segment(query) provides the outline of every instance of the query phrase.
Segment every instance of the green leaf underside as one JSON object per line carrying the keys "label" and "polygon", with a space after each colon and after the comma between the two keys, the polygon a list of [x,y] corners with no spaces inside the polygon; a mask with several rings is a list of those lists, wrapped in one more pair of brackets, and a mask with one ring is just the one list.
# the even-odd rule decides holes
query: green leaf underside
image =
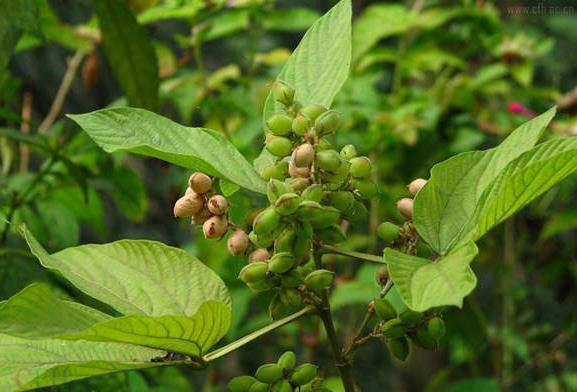
{"label": "green leaf underside", "polygon": [[266,193],[266,184],[250,164],[229,141],[217,132],[207,129],[186,127],[176,123],[169,119],[143,109],[129,108],[110,108],[79,115],[69,115],[69,117],[79,124],[99,146],[108,152],[125,151],[156,158],[190,169],[198,170],[210,175],[224,178],[240,186],[256,192]]}
{"label": "green leaf underside", "polygon": [[43,266],[57,271],[83,292],[96,299],[109,305],[121,313],[127,315],[168,316],[193,316],[204,301],[215,300],[230,306],[231,300],[227,289],[220,277],[197,259],[183,250],[170,247],[158,242],[141,240],[124,240],[102,245],[85,245],[66,249],[51,255],[47,253],[29,231],[22,225],[17,227],[26,240],[32,252],[40,261]]}
{"label": "green leaf underside", "polygon": [[[28,390],[55,385],[108,373],[176,364],[176,362],[169,362],[165,363],[151,362],[151,359],[164,356],[166,352],[154,349],[125,344],[82,341],[70,341],[54,339],[27,339],[0,334],[0,390],[5,391]],[[185,363],[184,360],[177,363]]]}
{"label": "green leaf underside", "polygon": [[509,163],[534,146],[555,114],[555,107],[543,114],[520,126],[504,141],[497,147],[489,150],[468,152],[460,154],[434,166],[431,172],[431,177],[428,183],[415,197],[414,222],[418,232],[438,253],[444,254],[457,244],[458,238],[468,238],[468,233],[464,232],[467,227],[484,192],[506,167]]}
{"label": "green leaf underside", "polygon": [[145,28],[138,23],[125,3],[117,0],[94,0],[93,4],[97,15],[104,49],[113,72],[128,100],[131,105],[155,110],[158,105],[158,91],[159,87],[158,64],[155,51]]}
{"label": "green leaf underside", "polygon": [[477,282],[476,277],[470,267],[470,263],[478,253],[478,249],[472,241],[460,247],[455,249],[449,254],[434,261],[406,254],[389,248],[385,249],[385,259],[392,279],[407,306],[414,311],[425,311],[435,307],[451,305],[462,307],[463,299],[473,290]]}
{"label": "green leaf underside", "polygon": [[[276,79],[282,80],[296,89],[295,99],[305,105],[313,103],[330,106],[334,98],[348,77],[351,60],[351,0],[341,0],[337,5],[316,21],[306,33]],[[271,92],[266,100],[263,116],[264,120],[275,112],[280,111],[282,106],[275,102]]]}

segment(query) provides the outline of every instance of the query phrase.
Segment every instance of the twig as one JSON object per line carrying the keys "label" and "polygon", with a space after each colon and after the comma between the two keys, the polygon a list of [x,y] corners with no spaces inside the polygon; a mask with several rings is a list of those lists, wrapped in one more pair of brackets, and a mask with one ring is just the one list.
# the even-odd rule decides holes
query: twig
{"label": "twig", "polygon": [[[20,129],[23,134],[29,134],[30,130],[30,123],[32,108],[32,94],[29,92],[24,92],[23,99],[21,115],[22,120]],[[29,163],[29,156],[30,152],[28,146],[24,143],[20,143],[20,163],[19,170],[22,174],[28,171]]]}
{"label": "twig", "polygon": [[374,263],[385,264],[383,257],[370,254],[342,249],[335,246],[324,244],[320,246],[320,250],[324,253],[332,253],[351,257],[352,258],[358,259]]}

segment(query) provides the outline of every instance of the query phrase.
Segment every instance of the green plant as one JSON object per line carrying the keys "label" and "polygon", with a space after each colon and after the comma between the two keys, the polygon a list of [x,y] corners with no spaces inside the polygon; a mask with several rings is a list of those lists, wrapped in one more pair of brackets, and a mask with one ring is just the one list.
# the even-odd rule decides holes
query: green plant
{"label": "green plant", "polygon": [[[328,109],[348,75],[351,56],[350,1],[343,0],[314,24],[279,75],[266,102],[263,119],[267,133],[266,146],[253,167],[223,135],[209,129],[184,127],[144,109],[113,108],[71,117],[107,152],[126,151],[160,159],[196,171],[190,178],[186,192],[174,206],[174,216],[191,218],[207,238],[220,239],[230,232],[227,244],[231,255],[250,255],[239,277],[254,292],[273,291],[269,309],[273,322],[212,352],[212,347],[225,335],[231,324],[231,297],[220,277],[187,252],[155,242],[126,240],[103,245],[84,245],[49,254],[25,226],[14,225],[44,267],[54,270],[87,295],[109,306],[113,310],[81,305],[39,283],[28,287],[0,305],[0,360],[16,363],[0,379],[2,389],[30,389],[118,371],[178,365],[201,369],[250,342],[306,315],[316,315],[322,320],[345,391],[356,390],[351,372],[355,352],[371,339],[382,340],[396,359],[407,360],[411,344],[435,350],[447,331],[442,317],[448,306],[462,306],[463,300],[476,286],[476,278],[469,265],[478,253],[477,242],[484,234],[577,169],[575,139],[556,137],[537,145],[554,115],[553,109],[517,128],[497,148],[463,153],[433,167],[429,181],[417,180],[409,185],[410,197],[401,198],[396,206],[406,221],[400,226],[384,222],[377,232],[391,246],[384,250],[384,256],[351,251],[339,246],[348,236],[348,223],[354,224],[367,214],[365,203],[377,194],[371,159],[357,156],[356,148],[348,144],[337,153],[334,136],[342,120],[338,112]],[[343,346],[335,327],[328,294],[335,276],[325,259],[335,254],[383,266],[377,273],[378,286],[353,339]],[[283,355],[277,364],[265,364],[252,375],[230,381],[232,391],[289,390],[308,384],[312,390],[327,390],[321,381],[315,379],[317,368],[311,364],[296,366],[290,354]],[[247,233],[244,222],[233,220],[229,199],[242,189],[254,192],[268,204],[250,223],[253,232]]]}

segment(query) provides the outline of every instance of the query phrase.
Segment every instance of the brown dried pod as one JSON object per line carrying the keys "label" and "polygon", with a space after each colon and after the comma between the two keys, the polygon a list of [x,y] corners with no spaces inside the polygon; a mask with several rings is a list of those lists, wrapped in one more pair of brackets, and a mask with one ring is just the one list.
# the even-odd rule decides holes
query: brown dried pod
{"label": "brown dried pod", "polygon": [[206,238],[219,238],[223,236],[226,232],[228,228],[228,221],[225,217],[221,216],[212,216],[205,221],[203,225],[203,232]]}
{"label": "brown dried pod", "polygon": [[268,260],[270,258],[270,254],[268,250],[264,248],[258,248],[249,255],[249,262],[253,262],[264,261]]}
{"label": "brown dried pod", "polygon": [[249,243],[249,239],[247,234],[242,230],[236,230],[229,238],[227,242],[227,247],[230,253],[234,256],[240,255],[245,252],[248,247]]}
{"label": "brown dried pod", "polygon": [[417,178],[407,185],[407,187],[411,195],[414,196],[426,185],[427,181],[427,180],[421,178]]}
{"label": "brown dried pod", "polygon": [[190,176],[189,181],[190,188],[195,192],[199,194],[204,194],[210,191],[212,187],[212,179],[204,173],[199,172],[195,172]]}
{"label": "brown dried pod", "polygon": [[194,215],[199,212],[202,208],[204,203],[203,198],[199,195],[193,192],[189,192],[184,196],[178,199],[175,204],[173,210],[175,217],[190,217]]}
{"label": "brown dried pod", "polygon": [[309,143],[305,143],[295,148],[292,154],[292,161],[296,167],[307,167],[311,165],[313,161],[315,156],[315,152],[313,146]]}
{"label": "brown dried pod", "polygon": [[413,200],[410,198],[403,198],[398,201],[397,202],[396,206],[400,213],[407,219],[412,219],[413,211]]}
{"label": "brown dried pod", "polygon": [[310,175],[310,167],[297,167],[294,163],[292,159],[289,163],[289,175],[294,178],[308,178]]}
{"label": "brown dried pod", "polygon": [[205,223],[207,219],[209,219],[212,215],[212,214],[205,205],[199,212],[192,216],[191,223],[191,224],[196,225],[201,225]]}
{"label": "brown dried pod", "polygon": [[215,215],[222,215],[226,213],[229,205],[227,200],[224,196],[220,195],[213,195],[208,201],[207,206],[211,213]]}

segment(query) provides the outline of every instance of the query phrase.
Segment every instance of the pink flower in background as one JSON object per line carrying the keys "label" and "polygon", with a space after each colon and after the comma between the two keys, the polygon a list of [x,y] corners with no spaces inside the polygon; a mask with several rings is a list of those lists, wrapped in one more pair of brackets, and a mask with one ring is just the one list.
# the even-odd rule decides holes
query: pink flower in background
{"label": "pink flower in background", "polygon": [[525,107],[522,103],[518,102],[510,102],[507,106],[507,110],[511,113],[520,114],[527,117],[534,117],[538,114],[534,112]]}

